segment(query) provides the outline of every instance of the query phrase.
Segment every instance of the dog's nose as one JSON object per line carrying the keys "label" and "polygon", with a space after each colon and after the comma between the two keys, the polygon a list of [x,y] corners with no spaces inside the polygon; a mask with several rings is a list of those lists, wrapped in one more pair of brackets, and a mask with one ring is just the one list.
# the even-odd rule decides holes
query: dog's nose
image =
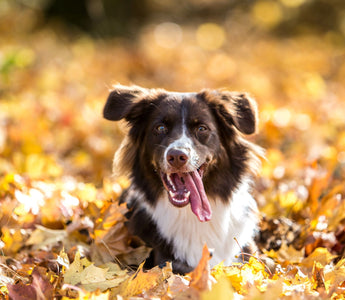
{"label": "dog's nose", "polygon": [[188,160],[188,155],[184,152],[180,150],[176,149],[170,149],[167,154],[167,160],[170,165],[175,168],[180,168],[186,164]]}

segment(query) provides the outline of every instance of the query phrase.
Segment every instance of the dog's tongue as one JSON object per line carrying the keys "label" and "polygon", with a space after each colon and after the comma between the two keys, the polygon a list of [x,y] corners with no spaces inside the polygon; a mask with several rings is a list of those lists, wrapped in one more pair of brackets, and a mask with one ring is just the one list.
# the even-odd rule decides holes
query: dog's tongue
{"label": "dog's tongue", "polygon": [[190,191],[190,195],[189,200],[190,200],[191,208],[193,212],[198,218],[202,222],[211,220],[212,213],[210,204],[206,195],[203,184],[202,179],[198,171],[193,171],[195,172],[185,173],[181,174],[184,180],[185,186]]}

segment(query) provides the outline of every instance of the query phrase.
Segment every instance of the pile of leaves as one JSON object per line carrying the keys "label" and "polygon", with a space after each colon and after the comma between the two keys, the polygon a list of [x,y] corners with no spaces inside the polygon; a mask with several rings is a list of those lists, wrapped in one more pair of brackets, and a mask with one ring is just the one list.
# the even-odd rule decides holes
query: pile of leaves
{"label": "pile of leaves", "polygon": [[[60,29],[44,28],[31,32],[34,16],[26,10],[16,10],[14,14],[3,15],[0,23],[0,296],[6,299],[126,299],[131,298],[194,299],[251,298],[262,299],[292,298],[343,299],[345,295],[345,262],[343,258],[345,243],[345,113],[345,61],[344,42],[338,32],[328,32],[322,36],[307,35],[283,39],[253,27],[253,21],[246,15],[235,15],[228,22],[181,25],[170,23],[156,23],[143,28],[136,41],[119,39],[96,41],[85,35],[69,35]],[[127,208],[116,201],[128,184],[128,178],[111,178],[112,157],[124,134],[124,126],[102,120],[102,109],[109,89],[114,82],[164,88],[179,91],[195,91],[206,87],[248,91],[258,100],[260,114],[260,133],[250,139],[267,149],[261,172],[253,184],[253,192],[262,213],[261,230],[257,238],[258,252],[250,256],[248,263],[240,263],[230,266],[218,265],[211,269],[208,262],[210,255],[206,245],[199,265],[192,273],[184,275],[172,274],[171,265],[144,270],[141,264],[151,251],[137,238],[129,234],[125,226]],[[11,34],[5,29],[8,24],[14,25]]]}

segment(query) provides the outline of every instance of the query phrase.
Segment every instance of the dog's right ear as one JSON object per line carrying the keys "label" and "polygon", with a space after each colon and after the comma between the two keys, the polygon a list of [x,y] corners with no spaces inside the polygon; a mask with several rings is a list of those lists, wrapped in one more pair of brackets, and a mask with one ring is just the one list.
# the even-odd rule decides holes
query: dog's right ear
{"label": "dog's right ear", "polygon": [[138,86],[131,86],[129,87],[121,85],[115,85],[109,95],[106,102],[105,106],[103,110],[103,115],[105,119],[113,121],[117,121],[127,117],[133,106],[136,102],[135,100],[142,97],[143,95],[147,94],[147,89],[142,88]]}

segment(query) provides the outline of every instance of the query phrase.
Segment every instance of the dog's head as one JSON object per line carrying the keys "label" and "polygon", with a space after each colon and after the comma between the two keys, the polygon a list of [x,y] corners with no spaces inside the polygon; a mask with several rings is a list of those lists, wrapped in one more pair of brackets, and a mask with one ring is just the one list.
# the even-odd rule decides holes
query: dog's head
{"label": "dog's head", "polygon": [[228,200],[232,192],[243,179],[246,172],[253,169],[253,161],[257,161],[254,146],[242,138],[242,134],[251,134],[256,131],[257,123],[257,109],[255,101],[246,94],[215,90],[205,90],[198,93],[182,93],[170,92],[160,89],[146,89],[136,86],[128,87],[117,85],[110,94],[104,108],[104,118],[115,121],[124,119],[129,123],[130,129],[129,134],[115,156],[115,168],[121,169],[114,171],[129,172],[136,185],[141,187],[147,194],[149,200],[153,205],[165,188],[168,194],[170,202],[177,207],[183,207],[190,203],[192,210],[201,222],[211,220],[211,207],[207,196]]}

